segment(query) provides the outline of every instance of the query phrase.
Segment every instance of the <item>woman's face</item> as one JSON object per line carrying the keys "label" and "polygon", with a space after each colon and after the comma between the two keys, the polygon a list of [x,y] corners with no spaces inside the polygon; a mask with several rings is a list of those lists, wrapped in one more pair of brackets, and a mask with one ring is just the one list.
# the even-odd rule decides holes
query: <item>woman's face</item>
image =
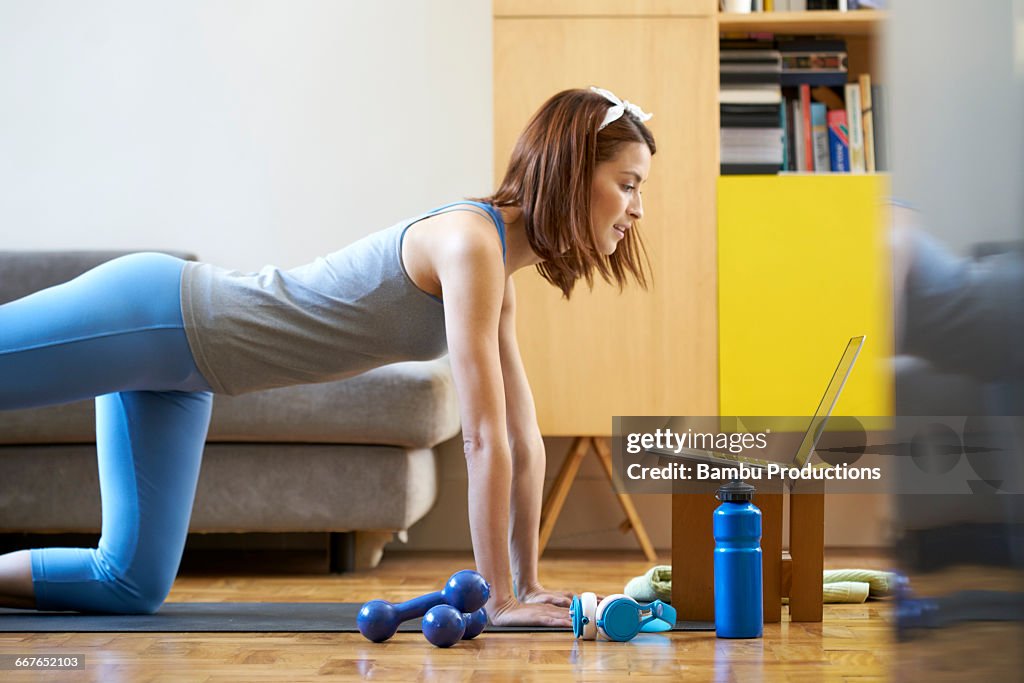
{"label": "woman's face", "polygon": [[637,142],[624,144],[613,159],[597,164],[593,179],[591,198],[591,218],[596,242],[601,253],[606,256],[611,255],[636,220],[642,219],[643,211],[640,185],[646,182],[650,170],[651,155],[646,143]]}

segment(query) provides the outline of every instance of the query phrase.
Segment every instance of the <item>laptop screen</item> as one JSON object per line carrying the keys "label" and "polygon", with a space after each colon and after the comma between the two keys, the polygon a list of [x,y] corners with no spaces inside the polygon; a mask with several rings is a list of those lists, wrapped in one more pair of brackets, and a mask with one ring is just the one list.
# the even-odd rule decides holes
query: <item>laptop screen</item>
{"label": "laptop screen", "polygon": [[863,345],[866,337],[862,335],[851,338],[844,352],[817,408],[810,424],[798,448],[793,461],[793,467],[801,468],[808,462],[834,408],[841,392]]}

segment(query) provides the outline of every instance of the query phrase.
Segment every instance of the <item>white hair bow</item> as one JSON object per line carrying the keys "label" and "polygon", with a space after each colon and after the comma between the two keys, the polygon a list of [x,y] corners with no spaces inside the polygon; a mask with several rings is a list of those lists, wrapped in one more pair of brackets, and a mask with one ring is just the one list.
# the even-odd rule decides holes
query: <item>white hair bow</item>
{"label": "white hair bow", "polygon": [[591,90],[602,96],[613,104],[606,113],[603,121],[599,127],[599,131],[622,116],[625,111],[629,111],[630,114],[642,122],[645,122],[652,118],[653,114],[644,112],[640,107],[628,101],[620,100],[616,95],[609,91],[592,85]]}

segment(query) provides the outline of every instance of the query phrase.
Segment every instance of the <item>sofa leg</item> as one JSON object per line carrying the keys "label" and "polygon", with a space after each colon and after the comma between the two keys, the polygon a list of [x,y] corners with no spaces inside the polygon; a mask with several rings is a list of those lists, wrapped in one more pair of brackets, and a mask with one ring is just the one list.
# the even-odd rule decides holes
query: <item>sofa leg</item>
{"label": "sofa leg", "polygon": [[329,569],[331,573],[345,573],[355,570],[355,532],[330,532],[329,537]]}
{"label": "sofa leg", "polygon": [[394,538],[394,531],[356,531],[355,536],[355,548],[354,557],[356,570],[365,570],[377,567],[382,558],[384,546]]}
{"label": "sofa leg", "polygon": [[382,558],[384,546],[393,539],[395,532],[391,531],[357,531],[353,532],[330,532],[329,537],[329,564],[331,573],[343,573],[375,568]]}

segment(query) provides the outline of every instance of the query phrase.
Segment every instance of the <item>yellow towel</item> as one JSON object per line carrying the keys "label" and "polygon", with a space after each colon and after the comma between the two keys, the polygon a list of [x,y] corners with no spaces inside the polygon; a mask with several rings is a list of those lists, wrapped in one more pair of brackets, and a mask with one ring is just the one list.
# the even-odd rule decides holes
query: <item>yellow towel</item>
{"label": "yellow towel", "polygon": [[863,582],[870,585],[870,597],[885,597],[891,595],[895,587],[895,574],[891,572],[861,569],[841,569],[837,570],[824,570],[823,575],[823,584],[828,584],[840,582]]}
{"label": "yellow towel", "polygon": [[823,603],[849,603],[853,604],[865,602],[868,597],[870,588],[868,583],[864,582],[846,581],[823,584]]}
{"label": "yellow towel", "polygon": [[[863,603],[869,597],[883,597],[891,595],[895,586],[895,573],[863,569],[840,569],[838,570],[824,570],[823,575],[823,602],[828,603]],[[657,565],[648,570],[644,575],[635,577],[628,582],[622,592],[640,602],[650,602],[657,598],[670,603],[672,588],[672,569],[670,565]]]}

